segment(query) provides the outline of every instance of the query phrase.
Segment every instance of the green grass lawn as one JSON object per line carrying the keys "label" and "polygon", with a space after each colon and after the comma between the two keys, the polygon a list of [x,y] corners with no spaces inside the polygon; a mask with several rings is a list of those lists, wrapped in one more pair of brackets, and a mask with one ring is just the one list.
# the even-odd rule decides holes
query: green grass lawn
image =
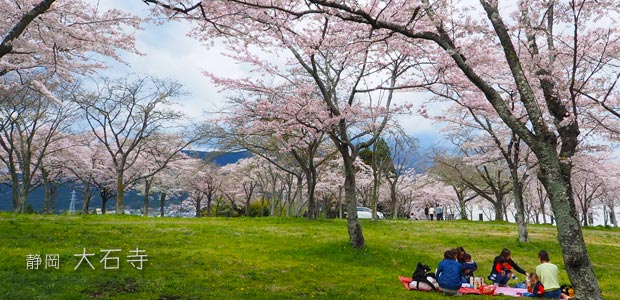
{"label": "green grass lawn", "polygon": [[[410,276],[418,261],[428,264],[434,269],[447,249],[462,245],[479,264],[478,276],[488,276],[493,258],[506,246],[513,251],[513,259],[526,270],[533,271],[537,263],[537,254],[540,249],[548,249],[553,262],[560,266],[562,283],[569,283],[561,259],[555,228],[547,225],[530,225],[531,244],[520,244],[516,237],[516,225],[504,223],[457,221],[436,222],[400,220],[362,221],[367,247],[361,251],[349,247],[345,220],[319,220],[264,218],[207,218],[203,219],[147,218],[127,216],[53,216],[0,214],[0,299],[14,300],[21,299],[229,299],[444,299],[441,294],[407,291],[397,279],[399,275]],[[620,250],[620,229],[583,229],[591,257],[605,299],[620,299],[620,282],[617,274],[620,270],[620,260],[614,257]],[[125,260],[137,248],[144,250],[148,260],[139,271]],[[40,254],[43,261],[38,270],[26,268],[28,254]],[[113,257],[119,258],[118,269],[104,269],[102,250],[121,249],[109,255],[108,266],[114,267]],[[59,254],[60,268],[45,268],[45,254]],[[84,247],[90,256],[94,271],[84,262],[74,271]],[[481,296],[461,296],[460,299],[481,299]],[[486,299],[504,299],[496,296]]]}

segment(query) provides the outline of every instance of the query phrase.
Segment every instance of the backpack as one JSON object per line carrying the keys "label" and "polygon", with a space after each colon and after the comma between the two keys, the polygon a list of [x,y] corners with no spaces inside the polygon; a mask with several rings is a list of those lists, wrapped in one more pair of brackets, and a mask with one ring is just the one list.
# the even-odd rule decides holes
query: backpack
{"label": "backpack", "polygon": [[429,277],[436,280],[436,278],[435,273],[431,272],[428,272],[431,270],[429,266],[418,262],[417,266],[415,270],[412,275],[412,281],[416,281],[417,285],[416,289],[419,290],[420,281],[421,282],[428,284],[434,291],[438,291],[437,290],[435,286],[429,279]]}

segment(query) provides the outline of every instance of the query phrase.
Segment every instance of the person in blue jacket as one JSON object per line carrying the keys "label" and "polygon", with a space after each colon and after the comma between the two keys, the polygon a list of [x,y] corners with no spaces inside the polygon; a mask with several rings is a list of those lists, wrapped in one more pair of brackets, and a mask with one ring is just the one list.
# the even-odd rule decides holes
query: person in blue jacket
{"label": "person in blue jacket", "polygon": [[440,287],[445,295],[454,296],[459,295],[458,291],[461,286],[460,274],[460,270],[461,265],[457,260],[458,253],[455,249],[445,251],[444,255],[444,259],[439,263],[436,274],[437,280]]}

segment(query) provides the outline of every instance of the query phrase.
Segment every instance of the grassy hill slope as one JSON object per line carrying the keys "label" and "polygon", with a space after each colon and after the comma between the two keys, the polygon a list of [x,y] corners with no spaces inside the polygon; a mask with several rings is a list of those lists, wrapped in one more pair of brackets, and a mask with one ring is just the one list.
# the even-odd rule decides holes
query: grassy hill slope
{"label": "grassy hill slope", "polygon": [[[417,262],[424,262],[435,268],[446,249],[462,245],[479,264],[478,276],[487,276],[493,259],[504,246],[512,250],[515,261],[526,270],[533,271],[538,262],[536,257],[539,249],[548,249],[553,262],[560,266],[562,283],[569,283],[561,260],[555,227],[542,225],[530,226],[531,244],[518,244],[515,224],[464,221],[442,222],[391,220],[362,222],[368,248],[361,250],[350,249],[344,220],[319,220],[260,218],[161,219],[124,216],[52,216],[0,214],[0,299],[295,299],[444,299],[440,294],[406,291],[397,279],[398,275],[410,275]],[[620,250],[620,231],[616,229],[585,229],[584,234],[589,246],[589,252],[606,299],[620,299],[620,283],[617,279],[620,261],[614,257]],[[140,271],[126,261],[136,248],[146,251],[148,261]],[[38,270],[26,269],[28,254],[40,254],[43,261]],[[59,254],[61,267],[45,269],[45,254]],[[84,247],[95,270],[84,262],[74,271]],[[104,263],[115,267],[114,257],[118,257],[118,269],[104,269]],[[479,296],[461,296],[460,299],[485,299]],[[106,250],[121,250],[110,252],[107,260],[103,260]],[[503,299],[497,296],[486,299]]]}

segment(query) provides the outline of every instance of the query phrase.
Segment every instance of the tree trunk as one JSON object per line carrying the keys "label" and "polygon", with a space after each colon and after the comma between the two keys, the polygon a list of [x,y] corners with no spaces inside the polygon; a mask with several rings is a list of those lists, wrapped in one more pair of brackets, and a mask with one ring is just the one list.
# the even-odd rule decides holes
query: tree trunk
{"label": "tree trunk", "polygon": [[144,199],[144,210],[143,215],[144,217],[148,217],[149,215],[149,200],[150,194],[151,182],[147,179],[145,180]]}
{"label": "tree trunk", "polygon": [[116,214],[124,214],[124,188],[125,190],[124,181],[124,175],[122,171],[120,172],[117,171],[117,190],[115,207],[116,209]]}
{"label": "tree trunk", "polygon": [[160,195],[160,216],[163,217],[164,217],[164,205],[167,194],[165,192],[161,192]]}
{"label": "tree trunk", "polygon": [[466,205],[466,201],[465,200],[466,194],[465,190],[460,190],[454,186],[452,187],[456,194],[458,201],[460,218],[463,220],[468,220]]}
{"label": "tree trunk", "polygon": [[525,217],[525,211],[523,199],[523,189],[520,181],[519,180],[519,175],[517,170],[511,167],[511,176],[513,187],[513,191],[514,203],[516,210],[516,220],[518,228],[518,234],[519,242],[529,242],[529,237],[527,225],[527,220]]}
{"label": "tree trunk", "polygon": [[41,170],[41,174],[43,181],[44,192],[43,201],[43,206],[42,213],[45,214],[50,214],[51,206],[51,201],[49,184],[48,179],[48,174],[45,170]]}
{"label": "tree trunk", "polygon": [[586,227],[588,226],[588,211],[587,209],[583,209],[582,212],[582,218],[583,226]]}
{"label": "tree trunk", "polygon": [[[467,211],[465,203],[463,202],[464,203],[460,203],[460,215],[462,220],[468,220]],[[460,198],[459,200],[461,200]]]}
{"label": "tree trunk", "polygon": [[376,170],[376,165],[374,170],[373,168],[373,182],[371,200],[371,209],[373,221],[377,219],[377,204],[378,198],[379,178],[379,170]]}
{"label": "tree trunk", "polygon": [[[307,185],[308,208],[307,219],[316,219],[316,204],[315,193],[316,181],[315,183],[316,178],[313,176],[313,172],[308,168],[303,168],[306,179]],[[316,175],[316,171],[314,174]]]}
{"label": "tree trunk", "polygon": [[57,189],[57,185],[53,183],[51,183],[49,187],[49,190],[50,212],[48,212],[53,214],[55,211],[55,202]]}
{"label": "tree trunk", "polygon": [[546,203],[545,197],[541,188],[537,185],[536,189],[539,202],[539,207],[542,218],[542,223],[545,224],[546,224],[546,217],[545,206],[546,208],[545,201]]}
{"label": "tree trunk", "polygon": [[504,214],[503,211],[504,211],[503,204],[503,199],[497,199],[497,202],[493,203],[494,204],[493,209],[494,207],[495,219],[497,221],[502,221],[503,219]]}
{"label": "tree trunk", "polygon": [[561,163],[558,158],[555,147],[548,146],[538,158],[540,163],[539,167],[540,169],[539,178],[545,187],[550,200],[557,224],[557,238],[561,247],[565,266],[570,280],[575,290],[577,299],[602,299],[600,289],[591,263],[588,254],[576,211],[572,192],[571,181],[571,169],[570,162]]}
{"label": "tree trunk", "polygon": [[271,216],[275,216],[275,211],[280,198],[277,195],[275,186],[276,184],[276,182],[274,180],[271,191],[271,196],[269,200],[269,215]]}
{"label": "tree trunk", "polygon": [[17,191],[16,191],[13,193],[14,211],[20,213],[24,213],[25,211],[25,207],[26,197],[22,194]]}
{"label": "tree trunk", "polygon": [[90,201],[92,197],[89,192],[88,194],[84,194],[82,202],[82,214],[89,214],[89,209]]}
{"label": "tree trunk", "polygon": [[360,223],[357,216],[356,184],[355,179],[355,169],[353,163],[353,159],[349,154],[349,148],[345,146],[341,147],[340,151],[344,162],[345,176],[345,180],[344,185],[346,206],[347,218],[347,225],[351,246],[354,248],[365,248],[365,241]]}
{"label": "tree trunk", "polygon": [[88,214],[89,212],[89,207],[90,201],[92,197],[91,193],[90,182],[85,182],[83,194],[82,211],[83,214]]}
{"label": "tree trunk", "polygon": [[300,204],[304,201],[302,200],[303,196],[303,179],[301,175],[296,175],[296,184],[297,186],[294,195],[289,201],[289,208],[287,212],[287,216],[290,216],[291,212],[295,212],[295,216],[299,218],[299,214],[298,212],[296,208],[295,210],[295,204],[296,202]]}
{"label": "tree trunk", "polygon": [[613,224],[614,227],[618,227],[617,220],[616,221],[616,216],[615,212],[614,207],[613,205],[609,205],[609,210],[610,210],[609,214],[609,218],[612,225]]}
{"label": "tree trunk", "polygon": [[106,210],[107,202],[109,198],[102,195],[102,207],[101,205],[102,214],[105,214],[106,212]]}
{"label": "tree trunk", "polygon": [[25,209],[25,205],[27,198],[27,194],[24,192],[24,188],[26,180],[23,176],[20,181],[20,179],[16,169],[11,169],[11,182],[13,201],[14,212],[20,213],[24,213]]}
{"label": "tree trunk", "polygon": [[213,197],[212,193],[209,192],[207,196],[206,212],[206,216],[209,217],[211,216],[211,212],[212,206]]}
{"label": "tree trunk", "polygon": [[250,196],[246,195],[245,216],[248,217],[250,216],[250,210],[251,194]]}
{"label": "tree trunk", "polygon": [[392,219],[397,219],[398,217],[399,212],[399,208],[396,190],[396,186],[399,179],[395,179],[393,182],[389,182],[390,188],[390,196],[392,209],[393,215]]}
{"label": "tree trunk", "polygon": [[284,188],[280,190],[280,195],[279,195],[281,203],[280,207],[279,208],[278,217],[282,217],[284,213],[284,209],[286,208],[287,201],[290,199],[289,196],[288,192],[290,188],[290,186],[288,187],[284,187]]}
{"label": "tree trunk", "polygon": [[196,213],[195,217],[198,218],[201,216],[201,212],[200,210],[202,199],[202,197],[195,199],[195,207]]}

